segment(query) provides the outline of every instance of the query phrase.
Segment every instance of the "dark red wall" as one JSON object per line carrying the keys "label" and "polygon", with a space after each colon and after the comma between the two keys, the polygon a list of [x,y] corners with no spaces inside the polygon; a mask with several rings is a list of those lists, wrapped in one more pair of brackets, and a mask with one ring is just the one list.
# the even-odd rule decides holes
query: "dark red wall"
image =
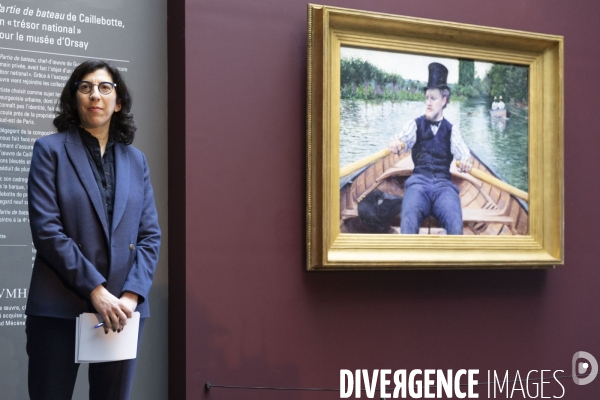
{"label": "dark red wall", "polygon": [[[556,0],[425,0],[331,1],[328,5],[565,36],[565,265],[554,270],[498,271],[305,273],[305,178],[307,2],[295,0],[183,0],[169,1],[170,99],[170,307],[171,397],[194,399],[335,399],[340,393],[249,391],[213,388],[205,392],[203,384],[338,388],[340,369],[480,368],[479,381],[485,381],[488,369],[526,372],[532,369],[570,370],[572,354],[582,349],[600,358],[600,268],[598,257],[600,142],[598,113],[600,88],[600,24],[597,20],[600,4],[597,0],[560,1]],[[566,399],[600,399],[600,378],[587,386],[577,386],[565,378]],[[546,395],[562,393],[557,384],[547,385]]]}

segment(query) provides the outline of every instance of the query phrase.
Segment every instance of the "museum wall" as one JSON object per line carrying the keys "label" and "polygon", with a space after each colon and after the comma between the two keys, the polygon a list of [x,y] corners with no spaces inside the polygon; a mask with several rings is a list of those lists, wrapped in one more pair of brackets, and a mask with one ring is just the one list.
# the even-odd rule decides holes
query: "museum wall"
{"label": "museum wall", "polygon": [[[595,0],[571,2],[548,0],[486,2],[478,0],[381,0],[375,1],[333,0],[327,5],[564,36],[565,256],[565,265],[550,270],[456,271],[305,272],[306,87],[307,2],[295,0],[200,0],[169,2],[169,178],[170,389],[171,398],[250,399],[339,399],[339,392],[275,391],[213,388],[205,391],[205,384],[299,388],[339,388],[340,369],[480,369],[479,381],[486,381],[486,370],[507,371],[512,380],[516,371],[561,370],[570,375],[572,354],[583,349],[600,358],[600,321],[598,313],[600,275],[596,227],[600,225],[597,205],[600,138],[595,117],[598,108],[600,49],[594,41],[600,36],[597,20],[600,4]],[[576,386],[570,378],[562,380],[568,399],[587,399],[600,397],[600,379],[587,386]],[[546,395],[560,395],[561,388],[555,381],[546,385]]]}

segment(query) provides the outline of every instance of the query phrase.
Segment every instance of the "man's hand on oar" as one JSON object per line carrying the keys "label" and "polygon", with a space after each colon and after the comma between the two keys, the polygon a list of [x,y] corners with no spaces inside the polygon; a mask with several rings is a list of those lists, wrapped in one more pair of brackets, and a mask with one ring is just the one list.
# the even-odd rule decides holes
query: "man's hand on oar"
{"label": "man's hand on oar", "polygon": [[466,160],[457,161],[457,163],[456,164],[460,172],[466,173],[470,173],[472,169],[473,165],[473,158],[471,157],[467,157]]}
{"label": "man's hand on oar", "polygon": [[393,138],[388,144],[388,148],[391,152],[395,154],[399,154],[405,150],[406,146],[406,144],[398,139],[397,138]]}
{"label": "man's hand on oar", "polygon": [[[476,169],[469,169],[469,173],[474,177],[480,180],[507,192],[526,201],[529,201],[528,193],[509,184],[495,177],[490,174],[480,170]],[[456,161],[456,165],[461,172],[464,172],[464,168],[466,165],[461,167],[462,161]],[[456,174],[455,170],[451,167],[451,174]],[[472,157],[469,159],[472,160]]]}

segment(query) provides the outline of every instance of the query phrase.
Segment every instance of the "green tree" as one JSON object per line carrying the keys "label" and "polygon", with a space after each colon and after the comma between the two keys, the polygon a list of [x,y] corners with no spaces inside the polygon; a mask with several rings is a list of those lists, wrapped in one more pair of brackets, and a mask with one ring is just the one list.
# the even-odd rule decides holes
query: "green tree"
{"label": "green tree", "polygon": [[340,74],[341,82],[340,82],[342,93],[351,96],[355,95],[358,86],[363,83],[363,74],[362,72],[363,64],[362,60],[351,58],[353,59],[341,59],[341,69]]}
{"label": "green tree", "polygon": [[396,74],[390,74],[389,76],[389,80],[392,85],[392,93],[394,93],[397,91],[398,85],[402,86],[404,84],[404,80],[403,79],[400,75]]}
{"label": "green tree", "polygon": [[472,86],[474,80],[475,74],[475,68],[473,60],[459,60],[459,85],[464,87],[468,86]]}
{"label": "green tree", "polygon": [[513,65],[507,66],[506,77],[506,86],[507,91],[506,93],[509,99],[513,99],[517,101],[526,101],[528,97],[528,68]]}
{"label": "green tree", "polygon": [[368,93],[371,81],[374,79],[377,69],[377,68],[367,61],[360,60],[361,62],[360,66],[360,70],[362,78],[362,82],[364,83],[365,93]]}
{"label": "green tree", "polygon": [[414,96],[407,92],[411,90],[417,91],[416,87],[421,84],[415,81],[410,83],[416,88],[409,88],[402,90],[406,84],[405,80],[398,74],[389,73],[384,71],[365,60],[354,58],[342,58],[340,64],[340,92],[342,98],[348,98],[366,100],[390,100],[395,101],[410,100],[414,100]]}
{"label": "green tree", "polygon": [[511,100],[522,102],[528,102],[528,68],[520,66],[503,64],[494,64],[488,73],[485,79],[490,88],[490,96],[503,96],[504,103]]}
{"label": "green tree", "polygon": [[375,94],[378,95],[383,94],[387,83],[388,78],[388,74],[385,72],[379,69],[375,69],[374,74],[373,72],[373,77],[375,84]]}

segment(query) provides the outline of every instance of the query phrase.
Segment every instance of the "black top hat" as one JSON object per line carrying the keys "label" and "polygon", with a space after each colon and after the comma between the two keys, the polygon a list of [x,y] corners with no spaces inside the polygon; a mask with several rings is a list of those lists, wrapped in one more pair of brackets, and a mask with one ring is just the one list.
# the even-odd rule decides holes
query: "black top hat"
{"label": "black top hat", "polygon": [[431,89],[449,89],[447,83],[448,69],[443,65],[439,63],[433,63],[429,64],[429,79],[426,87],[423,88],[424,91]]}

